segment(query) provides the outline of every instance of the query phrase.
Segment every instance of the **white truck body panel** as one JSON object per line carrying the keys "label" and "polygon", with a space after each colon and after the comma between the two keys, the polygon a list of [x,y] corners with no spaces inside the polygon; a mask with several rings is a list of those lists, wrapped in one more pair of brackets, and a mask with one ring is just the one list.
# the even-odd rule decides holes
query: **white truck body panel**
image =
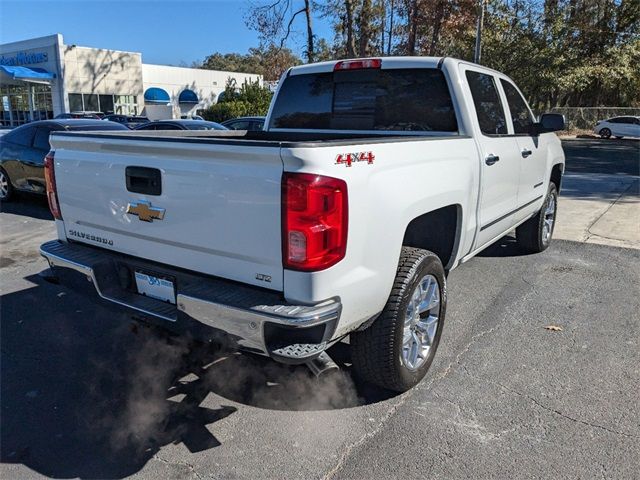
{"label": "white truck body panel", "polygon": [[[353,150],[375,150],[375,164],[358,163],[347,169],[344,165],[335,165],[332,160],[346,147],[301,148],[283,149],[282,155],[285,171],[314,173],[344,179],[349,186],[349,239],[345,259],[329,269],[311,273],[285,270],[284,277],[285,294],[288,301],[317,302],[338,294],[342,300],[344,321],[340,325],[341,331],[347,331],[380,312],[387,300],[394,278],[403,238],[407,225],[422,213],[450,205],[460,205],[460,211],[474,212],[478,191],[478,162],[470,159],[477,155],[473,139],[439,139],[349,146]],[[467,252],[471,247],[475,226],[475,219],[473,215],[461,220],[460,250]],[[378,295],[371,292],[385,292]]]}

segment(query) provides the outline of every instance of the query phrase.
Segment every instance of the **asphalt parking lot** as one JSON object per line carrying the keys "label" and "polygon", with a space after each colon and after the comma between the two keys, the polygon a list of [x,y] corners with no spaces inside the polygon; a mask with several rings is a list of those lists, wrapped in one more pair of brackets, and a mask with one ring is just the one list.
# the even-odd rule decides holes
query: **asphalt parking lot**
{"label": "asphalt parking lot", "polygon": [[[443,340],[430,373],[419,386],[400,396],[354,383],[349,373],[348,348],[339,344],[332,353],[343,366],[342,371],[316,380],[304,367],[288,367],[257,358],[199,347],[132,322],[129,317],[92,298],[79,297],[69,288],[44,282],[37,274],[47,266],[37,253],[37,246],[55,235],[45,202],[35,197],[1,207],[0,310],[0,477],[5,478],[250,478],[594,478],[637,478],[640,467],[640,250],[636,245],[633,221],[640,223],[640,205],[636,201],[640,148],[638,141],[565,141],[569,182],[560,206],[568,211],[556,242],[543,254],[525,256],[508,236],[449,275],[449,303]],[[598,229],[618,232],[610,238]]]}

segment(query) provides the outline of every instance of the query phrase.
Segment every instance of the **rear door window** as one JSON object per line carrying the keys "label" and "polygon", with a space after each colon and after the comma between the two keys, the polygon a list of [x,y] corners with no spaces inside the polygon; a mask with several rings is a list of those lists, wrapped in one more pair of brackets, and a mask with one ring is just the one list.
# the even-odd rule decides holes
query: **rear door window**
{"label": "rear door window", "polygon": [[525,100],[515,87],[514,85],[507,81],[501,78],[501,83],[506,96],[515,134],[521,134],[530,135],[534,120],[530,110]]}
{"label": "rear door window", "polygon": [[458,128],[454,108],[444,74],[439,69],[363,69],[311,74],[292,75],[285,79],[274,104],[269,128],[300,129],[407,131],[436,132],[457,132]]}
{"label": "rear door window", "polygon": [[503,106],[499,96],[494,77],[492,75],[471,71],[466,71],[466,76],[472,95],[477,117],[480,127],[482,133],[486,135],[500,135],[507,134],[507,125]]}
{"label": "rear door window", "polygon": [[53,129],[50,127],[37,127],[33,142],[33,147],[38,150],[47,151],[50,149],[49,138],[50,134]]}

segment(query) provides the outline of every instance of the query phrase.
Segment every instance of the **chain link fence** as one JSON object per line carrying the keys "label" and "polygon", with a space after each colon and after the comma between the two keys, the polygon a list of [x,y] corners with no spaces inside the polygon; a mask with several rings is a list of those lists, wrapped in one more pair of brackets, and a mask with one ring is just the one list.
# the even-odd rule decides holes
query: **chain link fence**
{"label": "chain link fence", "polygon": [[567,126],[567,130],[592,130],[597,121],[619,116],[640,116],[640,107],[556,107],[551,110],[551,112],[565,115]]}

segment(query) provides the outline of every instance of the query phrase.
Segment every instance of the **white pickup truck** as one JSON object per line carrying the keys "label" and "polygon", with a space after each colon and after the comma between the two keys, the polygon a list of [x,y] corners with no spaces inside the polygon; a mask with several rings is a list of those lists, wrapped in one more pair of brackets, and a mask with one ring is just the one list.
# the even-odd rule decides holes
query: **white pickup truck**
{"label": "white pickup truck", "polygon": [[242,349],[289,363],[306,363],[321,355],[332,344],[348,337],[354,370],[361,379],[396,391],[406,391],[422,379],[432,362],[444,326],[446,302],[446,274],[513,229],[522,247],[535,253],[546,249],[552,236],[564,161],[560,140],[551,131],[563,129],[564,117],[548,113],[536,120],[519,90],[505,74],[452,58],[397,57],[324,62],[291,68],[282,78],[262,131],[54,133],[45,166],[50,206],[56,221],[58,239],[41,245],[41,252],[58,276],[81,273],[90,279],[99,295],[178,331],[200,329],[211,338],[221,334]]}

